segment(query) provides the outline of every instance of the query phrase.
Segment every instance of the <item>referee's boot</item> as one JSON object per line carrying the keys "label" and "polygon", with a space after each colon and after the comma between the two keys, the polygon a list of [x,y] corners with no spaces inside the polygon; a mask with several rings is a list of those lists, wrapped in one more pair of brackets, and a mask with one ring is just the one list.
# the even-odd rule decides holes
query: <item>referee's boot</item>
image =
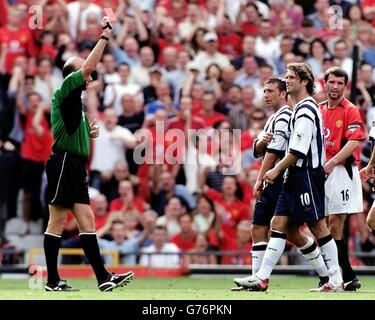
{"label": "referee's boot", "polygon": [[355,291],[360,288],[361,288],[361,284],[358,278],[354,278],[354,279],[348,282],[344,283],[344,290],[347,291]]}
{"label": "referee's boot", "polygon": [[119,274],[111,273],[108,275],[107,279],[102,282],[101,281],[98,285],[99,290],[105,292],[111,291],[116,288],[118,287],[122,287],[127,284],[133,279],[134,273],[131,271],[128,272],[123,274]]}
{"label": "referee's boot", "polygon": [[80,290],[76,289],[75,289],[68,285],[66,280],[61,280],[57,283],[53,284],[47,282],[45,286],[45,290],[48,292],[62,291],[69,292],[76,292]]}

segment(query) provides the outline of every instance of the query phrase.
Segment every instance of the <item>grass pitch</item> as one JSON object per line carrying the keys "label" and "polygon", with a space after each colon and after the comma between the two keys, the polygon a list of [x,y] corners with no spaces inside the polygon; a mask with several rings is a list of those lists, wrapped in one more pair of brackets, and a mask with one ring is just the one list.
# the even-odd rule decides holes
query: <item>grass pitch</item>
{"label": "grass pitch", "polygon": [[56,292],[48,293],[40,289],[29,289],[29,280],[0,279],[0,300],[7,300],[127,300],[329,300],[375,300],[375,277],[361,276],[362,288],[356,292],[334,293],[310,293],[309,289],[315,287],[318,282],[317,277],[289,276],[273,276],[267,293],[247,292],[231,292],[230,288],[234,285],[232,279],[226,276],[211,278],[148,278],[136,278],[128,285],[108,293],[98,292],[95,279],[69,279],[69,283],[74,287],[79,288],[79,292],[66,293],[62,292]]}

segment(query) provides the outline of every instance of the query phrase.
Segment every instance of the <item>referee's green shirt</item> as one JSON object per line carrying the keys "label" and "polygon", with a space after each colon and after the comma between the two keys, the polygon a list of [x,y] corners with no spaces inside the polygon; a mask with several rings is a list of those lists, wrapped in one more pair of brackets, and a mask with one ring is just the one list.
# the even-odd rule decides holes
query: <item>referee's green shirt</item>
{"label": "referee's green shirt", "polygon": [[82,104],[81,94],[86,85],[81,71],[75,71],[65,78],[60,88],[55,90],[52,98],[51,107],[51,123],[54,140],[54,150],[65,151],[84,157],[88,157],[90,152],[90,127],[86,111]]}

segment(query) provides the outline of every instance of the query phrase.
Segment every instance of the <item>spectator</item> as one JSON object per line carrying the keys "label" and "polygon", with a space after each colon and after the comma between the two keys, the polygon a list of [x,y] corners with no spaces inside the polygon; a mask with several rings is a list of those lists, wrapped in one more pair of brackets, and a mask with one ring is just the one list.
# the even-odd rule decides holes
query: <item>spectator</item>
{"label": "spectator", "polygon": [[181,214],[178,218],[178,222],[180,227],[180,232],[172,237],[170,240],[173,243],[179,248],[181,252],[185,252],[190,250],[194,248],[195,247],[196,235],[195,231],[193,229],[193,220],[192,216],[188,213],[183,213],[185,214]]}
{"label": "spectator", "polygon": [[122,103],[122,99],[124,95],[128,95],[136,97],[134,101],[134,107],[137,107],[140,102],[141,104],[140,96],[141,98],[141,88],[138,84],[129,83],[128,79],[129,77],[129,65],[125,64],[118,65],[118,72],[120,79],[119,83],[114,83],[106,86],[104,93],[104,99],[103,103],[105,107],[111,107],[115,109],[117,116],[121,115],[123,112]]}
{"label": "spectator", "polygon": [[143,88],[149,85],[150,83],[149,68],[154,64],[154,60],[155,60],[154,54],[151,48],[146,46],[147,47],[142,47],[140,50],[140,64],[133,67],[132,68],[130,72],[130,80],[136,84],[137,84]]}
{"label": "spectator", "polygon": [[206,193],[207,197],[213,201],[215,205],[215,211],[217,215],[216,225],[218,237],[220,242],[225,243],[228,241],[233,241],[236,237],[236,227],[239,221],[249,219],[250,215],[249,208],[242,202],[243,196],[239,185],[235,176],[225,176],[222,185],[222,194],[213,189],[208,189]]}
{"label": "spectator", "polygon": [[194,216],[194,222],[195,228],[198,234],[204,234],[208,235],[209,229],[213,227],[213,225],[215,217],[215,212],[212,210],[214,209],[212,201],[206,196],[202,195],[198,198],[197,203],[197,207],[196,212]]}
{"label": "spectator", "polygon": [[179,197],[174,196],[168,200],[165,210],[163,215],[158,217],[156,224],[163,226],[167,229],[168,239],[179,233],[181,231],[180,226],[178,222],[178,218],[183,214],[186,213],[186,206],[182,202]]}
{"label": "spectator", "polygon": [[142,254],[140,260],[140,265],[149,267],[154,268],[176,268],[180,266],[180,259],[179,255],[180,251],[176,245],[167,241],[167,232],[166,228],[161,226],[157,226],[152,233],[153,244],[143,249],[142,250]]}
{"label": "spectator", "polygon": [[139,177],[130,174],[129,169],[127,162],[123,160],[118,160],[120,161],[115,162],[113,172],[110,178],[107,182],[101,182],[101,191],[106,197],[109,203],[114,199],[119,196],[118,191],[118,186],[120,181],[128,179],[132,181],[132,182],[136,187],[139,183]]}
{"label": "spectator", "polygon": [[49,105],[51,103],[51,99],[53,91],[58,87],[62,79],[53,74],[53,66],[51,58],[45,56],[39,59],[37,63],[37,73],[35,77],[34,89],[42,98],[45,103]]}
{"label": "spectator", "polygon": [[[46,106],[41,97],[37,92],[28,93],[28,109],[21,105],[18,109],[25,134],[24,140],[21,146],[21,154],[23,158],[23,175],[22,173],[24,194],[23,205],[23,217],[26,224],[29,225],[30,221],[36,222],[43,217],[43,210],[41,202],[41,195],[42,177],[45,170],[46,163],[51,152],[52,142],[52,133],[47,118],[49,115],[49,105]],[[41,233],[40,229],[37,233]]]}
{"label": "spectator", "polygon": [[153,180],[154,178],[153,186],[154,184],[151,206],[160,216],[164,214],[164,209],[168,201],[171,197],[176,196],[181,197],[188,207],[187,209],[190,210],[194,209],[196,205],[196,200],[187,189],[184,185],[176,184],[175,179],[171,172],[165,170],[159,173],[160,168],[156,168],[158,169],[154,173]]}
{"label": "spectator", "polygon": [[226,250],[233,253],[229,255],[224,255],[221,260],[221,264],[242,265],[251,265],[251,256],[250,254],[252,245],[251,242],[251,222],[247,220],[242,220],[237,224],[235,237],[226,239],[226,241],[222,241],[220,246],[220,250],[225,252]]}
{"label": "spectator", "polygon": [[16,58],[21,56],[24,57],[29,57],[29,66],[34,67],[35,65],[35,58],[37,53],[37,49],[34,42],[28,40],[32,39],[31,33],[29,29],[22,28],[22,12],[18,9],[9,6],[8,13],[8,21],[5,27],[0,28],[0,47],[5,60],[2,67],[1,73],[6,73],[11,74],[14,64]]}
{"label": "spectator", "polygon": [[251,124],[251,115],[254,108],[255,108],[254,103],[254,90],[252,86],[246,86],[242,88],[242,103],[241,108],[232,108],[228,114],[228,118],[233,128],[241,129],[241,131],[245,131],[249,129]]}
{"label": "spectator", "polygon": [[206,27],[206,23],[204,20],[202,11],[198,4],[194,3],[189,3],[187,9],[187,15],[183,22],[181,22],[178,26],[178,31],[180,38],[184,41],[190,41],[192,38],[195,31],[199,28],[204,28]]}
{"label": "spectator", "polygon": [[[150,230],[146,229],[138,236],[133,238],[129,238],[127,233],[126,226],[124,222],[118,221],[113,221],[111,226],[110,233],[112,240],[103,239],[99,239],[98,243],[101,250],[114,250],[119,252],[120,256],[120,263],[126,265],[135,265],[137,260],[137,256],[136,254],[140,249],[144,241],[150,232]],[[108,254],[104,256],[105,265],[109,265],[113,264],[113,260],[112,255]]]}
{"label": "spectator", "polygon": [[215,63],[222,68],[230,64],[228,57],[223,54],[218,52],[218,38],[217,34],[212,32],[208,32],[203,36],[203,40],[205,43],[205,50],[198,53],[193,61],[198,67],[201,74],[204,74],[205,71],[210,64]]}
{"label": "spectator", "polygon": [[90,185],[99,190],[101,189],[101,183],[109,181],[112,176],[114,170],[114,166],[117,161],[125,161],[125,152],[126,148],[134,148],[136,145],[136,139],[128,129],[118,126],[117,123],[118,119],[114,110],[109,108],[104,111],[104,117],[103,122],[99,123],[101,133],[99,137],[94,141],[93,152],[91,163]]}
{"label": "spectator", "polygon": [[279,45],[278,41],[274,38],[270,21],[264,19],[260,24],[260,30],[255,42],[255,51],[257,55],[266,60],[267,63],[272,66],[275,60],[280,53]]}
{"label": "spectator", "polygon": [[74,40],[76,39],[80,30],[87,30],[87,16],[91,13],[95,14],[99,21],[102,17],[102,9],[95,4],[91,3],[87,0],[77,0],[79,1],[74,1],[68,4],[67,7],[68,13],[68,17],[69,31]]}
{"label": "spectator", "polygon": [[217,262],[216,256],[211,253],[210,245],[209,244],[208,237],[204,234],[197,234],[194,247],[193,249],[189,250],[189,255],[184,256],[184,261],[185,265],[196,264],[216,264]]}
{"label": "spectator", "polygon": [[258,72],[257,74],[258,69],[258,65],[254,56],[246,56],[243,61],[243,66],[241,70],[241,73],[235,78],[234,83],[242,87],[249,86],[253,86],[259,79]]}
{"label": "spectator", "polygon": [[[257,5],[249,1],[246,5],[242,4],[238,13],[236,20],[237,25],[237,29],[244,35],[256,36],[258,34],[259,30],[259,25],[262,18],[262,16],[258,10],[258,9]],[[244,19],[242,19],[243,14],[244,15]]]}
{"label": "spectator", "polygon": [[109,211],[111,212],[115,211],[123,213],[124,215],[129,212],[134,212],[139,218],[143,214],[145,210],[149,209],[149,205],[140,197],[134,195],[134,187],[130,180],[124,180],[119,182],[118,192],[119,194],[119,198],[113,200],[110,204]]}
{"label": "spectator", "polygon": [[205,128],[208,128],[213,127],[214,124],[227,119],[222,113],[216,112],[214,108],[216,103],[217,99],[215,95],[212,91],[206,91],[202,97],[202,101],[203,107],[199,115],[203,120],[205,125]]}
{"label": "spectator", "polygon": [[308,19],[310,19],[313,23],[315,28],[317,29],[321,29],[323,26],[324,15],[327,10],[328,10],[329,6],[329,1],[327,0],[317,0],[316,2],[315,0],[314,6],[315,12],[309,15],[308,14]]}
{"label": "spectator", "polygon": [[326,45],[324,41],[319,38],[316,38],[311,42],[310,47],[310,56],[307,60],[308,63],[315,77],[322,77],[323,69],[322,71],[323,60],[328,57],[329,53]]}

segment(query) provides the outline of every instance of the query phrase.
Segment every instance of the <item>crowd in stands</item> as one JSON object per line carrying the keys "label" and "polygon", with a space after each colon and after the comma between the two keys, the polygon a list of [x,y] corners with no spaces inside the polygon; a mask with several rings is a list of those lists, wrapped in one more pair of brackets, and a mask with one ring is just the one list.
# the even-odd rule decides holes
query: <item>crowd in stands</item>
{"label": "crowd in stands", "polygon": [[[315,100],[324,101],[323,72],[331,66],[340,66],[349,73],[348,97],[353,97],[369,130],[375,114],[375,0],[325,0],[308,1],[280,0],[6,0],[0,2],[0,242],[2,263],[16,263],[17,259],[6,253],[13,246],[8,237],[6,225],[21,212],[23,223],[17,231],[22,235],[43,233],[47,217],[45,165],[53,143],[49,116],[53,91],[62,83],[62,65],[71,56],[87,57],[101,34],[100,21],[105,13],[103,8],[112,8],[115,14],[114,37],[110,39],[102,59],[82,98],[90,118],[98,121],[100,136],[92,141],[88,168],[91,202],[101,249],[119,250],[122,263],[148,265],[160,267],[194,263],[251,264],[251,218],[254,205],[252,191],[260,166],[259,159],[255,159],[252,152],[253,142],[271,114],[263,102],[263,82],[272,77],[283,77],[288,62],[307,62],[313,71],[316,81]],[[365,225],[365,216],[373,201],[371,184],[363,183],[365,212],[351,217],[347,226],[350,251],[373,251],[375,240]],[[172,162],[172,158],[181,159],[176,152],[167,152],[174,141],[167,137],[170,129],[178,129],[185,133],[190,129],[201,130],[215,148],[201,151],[202,135],[184,136],[185,161]],[[151,163],[136,163],[134,155],[141,142],[136,133],[148,129],[153,157]],[[63,235],[63,248],[79,247],[77,224],[71,215]],[[214,131],[240,129],[239,144],[234,143],[233,136],[216,136]],[[352,48],[358,48],[359,61],[356,70],[356,87],[352,86],[353,67]],[[362,148],[362,165],[368,163],[371,147],[370,142],[364,141]],[[228,163],[240,160],[241,168],[233,174]],[[155,122],[163,123],[165,131],[160,138]],[[65,256],[61,263],[73,263],[77,257]],[[357,264],[371,264],[374,260],[356,259]],[[216,156],[226,149],[229,160]],[[238,252],[220,257],[217,252]],[[105,262],[111,264],[111,256],[104,256]],[[185,251],[190,255],[180,256]]]}

